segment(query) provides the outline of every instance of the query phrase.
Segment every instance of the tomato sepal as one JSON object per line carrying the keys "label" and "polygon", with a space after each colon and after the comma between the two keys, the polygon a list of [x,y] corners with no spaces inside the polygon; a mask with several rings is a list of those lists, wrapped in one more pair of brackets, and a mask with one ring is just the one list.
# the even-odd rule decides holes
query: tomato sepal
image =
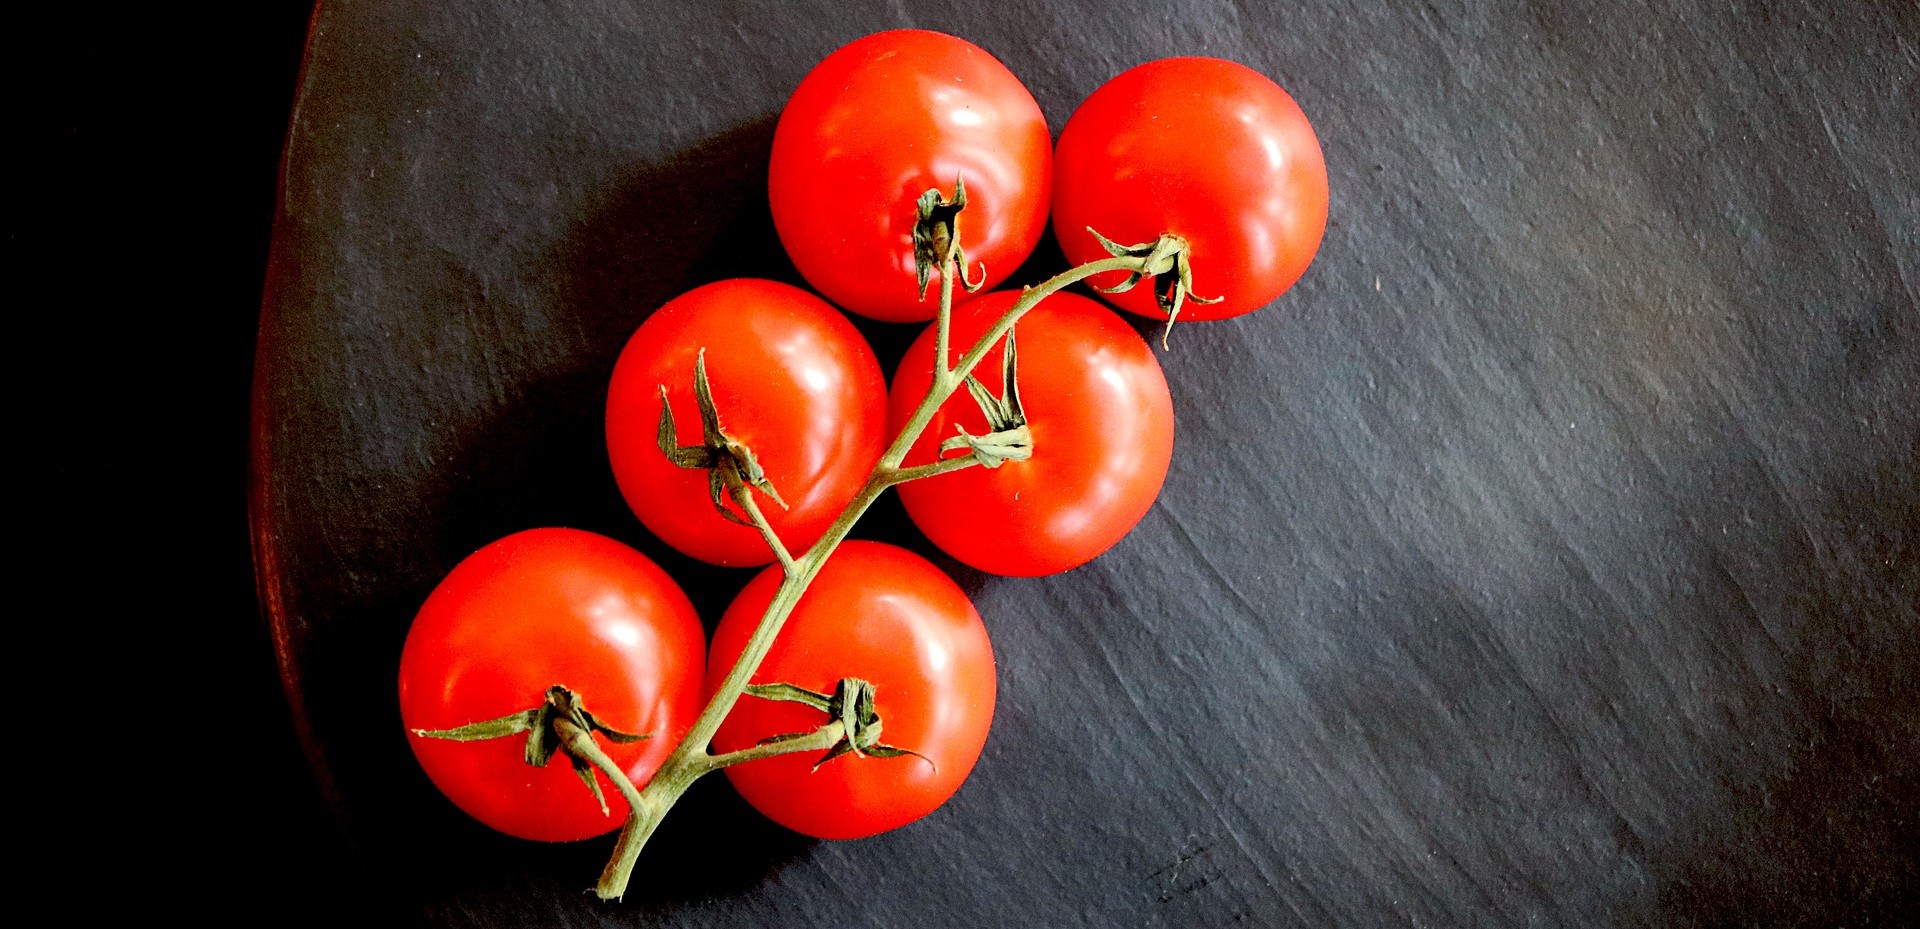
{"label": "tomato sepal", "polygon": [[702,424],[703,439],[700,445],[678,446],[676,424],[665,385],[660,385],[662,405],[656,440],[660,449],[673,464],[682,468],[708,470],[710,497],[715,508],[724,518],[742,525],[757,525],[726,507],[724,498],[731,495],[747,510],[750,504],[743,497],[748,487],[759,490],[784,509],[788,508],[748,446],[725,433],[721,427],[706,370],[703,347],[697,355],[695,369],[695,396]]}
{"label": "tomato sepal", "polygon": [[1216,304],[1225,299],[1225,295],[1206,299],[1194,294],[1188,242],[1180,236],[1165,232],[1152,242],[1123,246],[1107,238],[1091,227],[1086,230],[1094,236],[1105,250],[1113,257],[1132,257],[1142,259],[1140,267],[1132,272],[1119,284],[1112,287],[1094,287],[1104,293],[1113,294],[1129,291],[1145,277],[1156,277],[1154,290],[1157,305],[1168,317],[1161,344],[1165,348],[1173,325],[1185,302],[1189,300],[1202,305]]}
{"label": "tomato sepal", "polygon": [[[615,743],[628,744],[650,738],[652,733],[628,733],[604,724],[587,710],[577,695],[563,685],[551,685],[539,706],[505,716],[442,730],[416,728],[411,730],[417,737],[462,742],[474,742],[527,734],[524,760],[529,766],[544,767],[557,754],[565,755],[574,771],[594,796],[604,816],[611,814],[601,787],[593,775],[593,768],[600,767],[611,776],[625,782],[625,776],[592,742],[592,733],[599,733]],[[623,785],[623,792],[632,790],[630,782]]]}
{"label": "tomato sepal", "polygon": [[1005,462],[1027,460],[1033,453],[1031,434],[1017,387],[1017,354],[1015,329],[1010,328],[1005,339],[1002,355],[1003,394],[997,397],[973,374],[968,374],[965,383],[971,396],[987,419],[989,431],[976,437],[956,423],[957,436],[945,440],[940,447],[941,454],[966,447],[984,468],[996,468]]}
{"label": "tomato sepal", "polygon": [[[837,724],[841,735],[813,765],[814,772],[829,762],[850,753],[858,757],[890,758],[908,756],[919,758],[938,770],[932,760],[913,750],[881,743],[882,722],[875,705],[876,686],[863,679],[849,677],[840,679],[831,695],[813,691],[788,683],[747,686],[744,692],[748,695],[772,701],[801,703],[825,713],[830,721],[825,729]],[[806,738],[816,733],[791,733],[763,738],[758,744],[767,745]]]}
{"label": "tomato sepal", "polygon": [[911,235],[914,251],[919,300],[924,301],[932,272],[938,266],[945,275],[948,261],[958,268],[959,282],[968,293],[977,293],[986,284],[986,265],[981,261],[978,281],[967,278],[967,262],[960,242],[959,215],[966,205],[967,200],[963,177],[956,174],[955,195],[950,200],[937,188],[929,188],[916,201],[916,219]]}

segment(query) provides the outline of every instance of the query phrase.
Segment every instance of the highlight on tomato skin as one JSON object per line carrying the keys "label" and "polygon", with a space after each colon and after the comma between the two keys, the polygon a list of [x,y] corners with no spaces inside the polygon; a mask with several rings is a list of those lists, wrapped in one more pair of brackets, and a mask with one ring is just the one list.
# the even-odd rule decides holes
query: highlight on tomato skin
{"label": "highlight on tomato skin", "polygon": [[[1005,279],[1029,256],[1045,230],[1053,180],[1051,136],[1041,109],[1021,81],[989,52],[960,38],[927,30],[901,29],[864,36],[829,54],[802,79],[778,118],[769,167],[769,197],[777,232],[789,256],[808,283],[841,308],[874,319],[897,322],[931,320],[938,313],[937,284],[921,299],[912,252],[915,199],[931,187],[953,195],[957,178],[964,178],[969,203],[960,222],[970,276],[984,263],[987,287]],[[955,301],[965,301],[968,292],[956,288]]]}
{"label": "highlight on tomato skin", "polygon": [[[934,544],[958,560],[992,574],[1039,577],[1086,564],[1121,540],[1151,508],[1170,468],[1175,423],[1169,387],[1153,351],[1125,321],[1096,301],[1066,291],[1049,296],[1026,314],[1014,327],[1018,359],[1016,378],[1032,438],[1032,457],[990,469],[978,466],[900,485],[898,493],[912,521]],[[903,427],[931,383],[935,333],[929,326],[905,353],[890,391],[889,432]],[[978,436],[987,430],[987,418],[964,388],[945,401],[903,462],[907,467],[935,462],[939,444],[962,430]],[[953,312],[949,363],[956,361],[1021,295],[1004,290],[982,296]],[[973,373],[994,396],[1004,391],[999,363],[1002,339]]]}
{"label": "highlight on tomato skin", "polygon": [[596,741],[636,785],[644,785],[690,728],[703,704],[704,634],[693,606],[673,580],[645,555],[613,539],[577,529],[543,528],[518,532],[486,545],[461,561],[430,593],[408,631],[398,675],[399,706],[411,748],[428,777],[455,805],[484,824],[509,835],[540,841],[570,841],[602,835],[621,827],[628,808],[619,791],[597,771],[609,810],[604,812],[563,755],[538,768],[525,763],[525,736],[465,742],[423,737],[412,730],[449,730],[538,707],[550,685],[571,689],[598,721],[615,730],[649,737],[626,745],[595,735]]}
{"label": "highlight on tomato skin", "polygon": [[[673,410],[680,445],[699,445],[703,432],[694,390],[695,366],[703,352],[722,429],[748,446],[786,506],[760,495],[754,500],[789,550],[798,553],[818,539],[862,484],[885,448],[885,380],[871,348],[845,315],[811,293],[781,282],[732,278],[704,285],[670,300],[639,326],[619,356],[610,381],[605,423],[609,462],[622,496],[647,529],[680,552],[716,565],[753,567],[774,561],[772,550],[754,527],[724,518],[712,504],[707,471],[674,465],[657,445],[662,385]],[[724,505],[745,519],[730,499]]]}
{"label": "highlight on tomato skin", "polygon": [[[996,699],[995,661],[985,625],[964,592],[936,566],[910,551],[882,543],[855,540],[842,543],[800,600],[752,680],[755,684],[787,683],[820,693],[830,693],[842,677],[857,677],[873,683],[884,743],[919,753],[885,758],[845,754],[821,765],[817,755],[796,753],[724,768],[738,792],[761,813],[794,831],[824,839],[857,839],[906,825],[936,810],[958,790],[973,769],[988,737]],[[815,730],[827,721],[822,712],[800,704],[747,696],[741,697],[712,742],[716,754],[746,748],[767,737]],[[707,671],[708,692],[717,688],[738,657],[781,581],[781,570],[772,566],[754,578],[727,609],[714,634]]]}
{"label": "highlight on tomato skin", "polygon": [[[1322,242],[1329,206],[1327,170],[1319,139],[1297,101],[1268,77],[1236,62],[1204,57],[1175,57],[1148,62],[1125,71],[1094,91],[1069,118],[1056,147],[1053,224],[1069,263],[1085,263],[1108,255],[1088,227],[1122,246],[1150,242],[1162,233],[1175,233],[1188,241],[1195,297],[1225,299],[1213,305],[1187,300],[1178,319],[1185,321],[1227,319],[1263,308],[1289,289],[1306,271]],[[1155,319],[1165,319],[1148,281],[1123,293],[1101,295],[1119,308]],[[1122,283],[1121,272],[1090,278],[1089,285],[1104,289]]]}

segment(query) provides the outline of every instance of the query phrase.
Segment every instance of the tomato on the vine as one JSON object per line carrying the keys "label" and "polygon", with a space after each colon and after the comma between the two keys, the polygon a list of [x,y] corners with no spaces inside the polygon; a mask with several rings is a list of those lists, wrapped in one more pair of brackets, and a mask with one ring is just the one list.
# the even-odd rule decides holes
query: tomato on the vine
{"label": "tomato on the vine", "polygon": [[[883,743],[918,754],[885,757],[845,754],[819,765],[820,754],[798,753],[738,764],[724,770],[748,803],[783,826],[823,839],[859,838],[901,826],[931,813],[955,793],[977,762],[991,724],[996,692],[994,657],[984,624],[963,591],[936,567],[912,552],[875,542],[847,541],[828,560],[792,612],[753,679],[756,684],[786,683],[819,693],[831,693],[841,678],[854,677],[873,683]],[[743,749],[769,737],[811,731],[829,721],[817,708],[747,695],[739,700],[712,742],[716,754]],[[729,607],[714,634],[708,670],[708,689],[715,689],[741,653],[784,576],[771,567],[752,580]]]}
{"label": "tomato on the vine", "polygon": [[401,715],[414,753],[432,782],[458,807],[493,829],[527,839],[569,842],[618,829],[628,812],[624,798],[597,772],[609,809],[606,813],[562,756],[538,768],[525,763],[525,736],[458,742],[418,735],[413,730],[450,730],[536,708],[553,684],[569,688],[598,722],[621,732],[647,735],[645,740],[621,744],[597,735],[593,737],[636,785],[644,785],[688,730],[702,706],[703,631],[688,599],[666,573],[640,553],[607,537],[579,530],[546,528],[518,532],[485,546],[461,561],[432,591],[412,623],[402,652],[398,684]]}
{"label": "tomato on the vine", "polygon": [[[717,565],[752,566],[771,562],[775,555],[755,528],[723,518],[711,500],[708,471],[677,466],[656,444],[664,384],[681,446],[701,444],[702,424],[694,388],[696,363],[702,352],[722,430],[748,447],[786,507],[760,495],[754,500],[785,544],[796,552],[812,544],[859,489],[884,449],[885,383],[872,350],[844,315],[808,292],[770,280],[733,279],[705,285],[666,303],[637,329],[617,361],[609,389],[606,425],[609,459],[620,490],[633,511],[651,532],[683,553]],[[731,512],[745,519],[735,501],[722,499]]]}
{"label": "tomato on the vine", "polygon": [[[1171,461],[1174,420],[1169,388],[1151,349],[1121,318],[1092,300],[1065,292],[1051,295],[1021,318],[1014,330],[1018,362],[1016,380],[1031,436],[1033,456],[991,469],[977,466],[900,485],[899,494],[914,523],[941,549],[965,563],[997,575],[1039,576],[1077,567],[1113,546],[1143,517],[1157,496]],[[912,466],[935,462],[939,443],[956,435],[956,426],[975,436],[988,432],[987,418],[968,391],[960,389],[941,406],[902,464]],[[902,428],[931,384],[935,332],[930,326],[905,353],[891,389],[889,429]],[[1005,290],[982,296],[953,312],[949,365],[960,357],[1021,295]],[[1004,392],[1000,362],[1003,338],[973,373],[997,397]]]}
{"label": "tomato on the vine", "polygon": [[[1305,271],[1321,243],[1328,212],[1328,179],[1318,136],[1293,98],[1267,77],[1243,65],[1214,58],[1180,57],[1147,62],[1114,77],[1085,100],[1063,128],[1056,153],[1053,223],[1068,261],[1078,264],[1108,256],[1089,228],[1121,245],[1149,243],[1162,233],[1175,233],[1188,241],[1194,296],[1225,299],[1213,304],[1186,301],[1180,320],[1224,319],[1262,308],[1290,287]],[[1150,286],[1104,296],[1123,309],[1164,319]],[[1109,288],[1123,281],[1121,271],[1092,277],[1089,284]]]}
{"label": "tomato on the vine", "polygon": [[1051,179],[1051,136],[1040,108],[1018,78],[988,52],[952,35],[904,28],[868,35],[832,52],[806,75],[784,108],[776,128],[769,171],[772,214],[785,249],[808,282],[836,304],[861,315],[887,321],[927,320],[937,315],[936,288],[920,300],[912,243],[916,198],[931,187],[953,195],[957,177],[963,179],[968,199],[963,217],[961,243],[976,281],[983,262],[988,286],[1005,278],[1029,255],[1045,229]]}

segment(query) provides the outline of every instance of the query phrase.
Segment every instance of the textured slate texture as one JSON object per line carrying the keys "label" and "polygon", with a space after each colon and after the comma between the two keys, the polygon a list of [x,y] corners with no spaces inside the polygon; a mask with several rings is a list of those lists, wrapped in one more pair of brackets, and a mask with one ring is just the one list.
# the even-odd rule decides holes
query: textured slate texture
{"label": "textured slate texture", "polygon": [[[261,583],[302,737],[383,916],[436,925],[918,926],[1891,925],[1920,906],[1920,324],[1920,13],[1909,3],[1374,3],[952,6],[495,0],[460,4],[323,2],[316,19],[289,144],[257,362],[252,502]],[[764,824],[718,780],[699,787],[657,836],[627,901],[607,906],[585,894],[608,844],[544,847],[493,836],[439,799],[407,754],[391,686],[408,620],[433,583],[464,554],[507,531],[550,523],[596,529],[638,546],[682,579],[710,623],[748,575],[691,564],[651,539],[621,504],[599,447],[604,383],[626,335],[668,296],[720,276],[795,277],[773,238],[763,186],[773,119],[805,69],[847,39],[898,25],[948,30],[988,48],[1028,83],[1057,133],[1078,101],[1122,68],[1164,54],[1212,54],[1256,66],[1294,94],[1322,134],[1334,216],[1317,261],[1294,291],[1249,318],[1181,327],[1163,358],[1179,417],[1175,462],[1159,502],[1129,539],[1085,569],[1038,581],[983,577],[930,550],[889,503],[860,532],[926,551],[971,593],[996,640],[1001,706],[983,761],[952,803],[907,830],[855,843],[813,843]],[[889,366],[914,330],[862,323]],[[1019,279],[1032,280],[1061,261],[1049,241]]]}

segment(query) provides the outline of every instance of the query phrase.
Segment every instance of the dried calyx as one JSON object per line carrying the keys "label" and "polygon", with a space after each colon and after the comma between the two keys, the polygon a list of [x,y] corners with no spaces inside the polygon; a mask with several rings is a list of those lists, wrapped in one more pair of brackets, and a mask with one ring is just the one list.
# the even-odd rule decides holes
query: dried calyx
{"label": "dried calyx", "polygon": [[989,429],[986,434],[975,436],[956,425],[959,434],[944,441],[940,447],[942,453],[962,449],[969,449],[983,467],[996,468],[1006,461],[1026,460],[1032,456],[1032,441],[1017,386],[1017,353],[1014,329],[1008,329],[1002,352],[1002,396],[996,397],[972,374],[967,375],[965,383],[971,395],[986,417]]}
{"label": "dried calyx", "polygon": [[1108,239],[1089,226],[1088,230],[1111,256],[1142,258],[1141,266],[1132,272],[1118,285],[1108,288],[1099,288],[1105,293],[1120,293],[1130,290],[1146,276],[1155,277],[1154,292],[1158,306],[1166,314],[1167,322],[1162,341],[1164,348],[1178,314],[1187,300],[1202,304],[1216,304],[1225,297],[1204,298],[1192,293],[1193,282],[1189,257],[1190,247],[1183,237],[1165,232],[1153,241],[1130,246],[1123,246]]}
{"label": "dried calyx", "polygon": [[[819,693],[791,684],[781,683],[747,686],[745,694],[769,700],[802,703],[826,713],[829,722],[840,722],[842,735],[813,766],[815,770],[835,759],[850,753],[858,757],[892,758],[910,754],[932,765],[931,760],[911,750],[881,743],[879,739],[882,729],[881,720],[875,708],[875,686],[868,681],[850,677],[840,679],[831,695]],[[768,737],[759,743],[765,745],[802,739],[809,733],[792,733]]]}
{"label": "dried calyx", "polygon": [[936,188],[927,189],[916,201],[916,219],[912,236],[920,300],[925,299],[930,278],[935,269],[945,269],[949,260],[959,269],[959,282],[969,293],[976,292],[986,283],[984,261],[980,266],[980,278],[976,281],[967,278],[965,254],[960,244],[959,216],[967,201],[963,177],[956,176],[955,195],[949,200]]}
{"label": "dried calyx", "polygon": [[763,493],[783,508],[787,507],[746,444],[736,440],[722,430],[705,367],[703,347],[697,357],[695,369],[695,397],[701,419],[703,436],[700,445],[678,446],[675,421],[665,385],[660,386],[662,404],[657,436],[658,446],[671,462],[683,468],[708,470],[709,490],[713,504],[722,516],[743,526],[753,524],[725,505],[726,497],[750,487]]}
{"label": "dried calyx", "polygon": [[413,729],[414,734],[421,737],[463,742],[480,741],[526,734],[525,762],[533,766],[544,766],[557,754],[565,755],[576,774],[593,793],[603,814],[610,813],[603,791],[592,771],[604,756],[592,742],[592,733],[599,733],[615,743],[629,743],[651,738],[650,734],[627,733],[603,724],[586,709],[576,694],[562,685],[553,685],[547,689],[543,702],[538,706],[502,717],[445,730]]}

